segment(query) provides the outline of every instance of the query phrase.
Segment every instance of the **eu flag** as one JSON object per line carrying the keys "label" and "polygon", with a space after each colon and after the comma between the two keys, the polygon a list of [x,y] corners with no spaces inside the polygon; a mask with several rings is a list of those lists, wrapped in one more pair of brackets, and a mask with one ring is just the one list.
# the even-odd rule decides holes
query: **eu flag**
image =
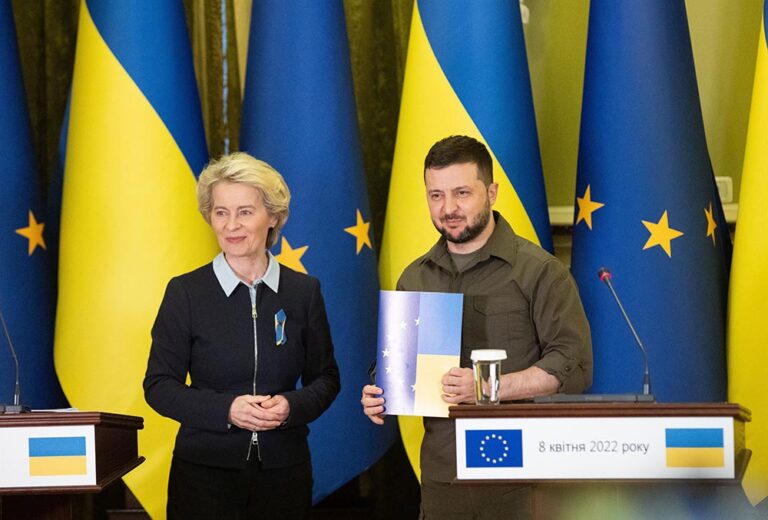
{"label": "eu flag", "polygon": [[253,6],[241,131],[241,148],[275,167],[285,178],[292,192],[291,214],[275,252],[283,265],[316,277],[321,280],[341,374],[342,390],[329,410],[311,425],[310,444],[314,470],[314,501],[318,501],[367,468],[381,456],[394,438],[395,424],[391,420],[383,428],[372,424],[360,411],[360,390],[369,381],[367,369],[375,358],[378,285],[375,256],[370,237],[370,215],[358,134],[344,13],[341,1],[328,2],[271,0],[255,2]]}
{"label": "eu flag", "polygon": [[512,430],[469,430],[465,431],[466,461],[466,468],[503,467],[523,467],[522,438],[522,430],[516,429]]}
{"label": "eu flag", "polygon": [[573,242],[572,267],[592,329],[594,360],[593,393],[638,392],[642,381],[642,356],[610,293],[596,276],[602,265],[613,271],[613,284],[648,352],[654,393],[659,402],[722,401],[725,397],[725,319],[730,243],[707,151],[684,2],[680,0],[625,1],[593,0],[590,9]]}
{"label": "eu flag", "polygon": [[[0,209],[0,310],[3,314],[20,363],[21,403],[34,408],[48,408],[64,406],[65,401],[53,368],[53,307],[50,264],[47,252],[49,245],[43,206],[38,188],[37,160],[33,149],[30,126],[19,60],[19,55],[10,0],[0,0],[0,68],[3,72],[3,79],[0,83],[0,154],[4,164],[0,171]],[[4,332],[0,329],[0,404],[12,404],[15,384],[15,364],[8,349]]]}

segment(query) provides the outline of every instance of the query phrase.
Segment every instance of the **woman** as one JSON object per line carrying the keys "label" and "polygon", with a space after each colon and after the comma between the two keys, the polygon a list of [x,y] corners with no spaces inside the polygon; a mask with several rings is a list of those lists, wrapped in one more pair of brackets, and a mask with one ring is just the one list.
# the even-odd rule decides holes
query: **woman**
{"label": "woman", "polygon": [[[328,408],[341,387],[324,304],[318,280],[280,265],[270,251],[287,219],[290,193],[281,175],[267,164],[244,153],[233,153],[209,164],[199,178],[197,193],[200,212],[213,229],[222,252],[210,263],[170,281],[152,331],[152,344],[144,386],[146,402],[156,411],[181,423],[173,455],[168,490],[168,518],[306,518],[311,504],[312,478],[306,426]],[[301,377],[301,389],[295,387]]]}

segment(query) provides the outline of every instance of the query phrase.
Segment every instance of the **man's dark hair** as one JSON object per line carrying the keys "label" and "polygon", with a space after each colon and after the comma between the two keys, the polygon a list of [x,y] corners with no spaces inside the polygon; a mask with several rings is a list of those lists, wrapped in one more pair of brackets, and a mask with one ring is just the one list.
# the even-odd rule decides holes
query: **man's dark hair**
{"label": "man's dark hair", "polygon": [[429,169],[439,169],[456,164],[472,163],[477,166],[478,178],[488,187],[493,181],[492,159],[485,145],[472,137],[457,135],[445,138],[435,143],[426,155],[424,163],[424,174]]}

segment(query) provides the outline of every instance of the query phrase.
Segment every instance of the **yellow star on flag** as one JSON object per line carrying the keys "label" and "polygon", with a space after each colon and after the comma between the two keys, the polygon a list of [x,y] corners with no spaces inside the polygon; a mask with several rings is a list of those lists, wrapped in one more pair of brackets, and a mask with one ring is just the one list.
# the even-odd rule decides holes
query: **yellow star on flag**
{"label": "yellow star on flag", "polygon": [[345,228],[344,231],[352,235],[356,238],[356,254],[359,254],[363,246],[366,245],[372,250],[372,245],[369,236],[369,232],[370,222],[364,222],[359,208],[356,213],[357,222],[355,226]]}
{"label": "yellow star on flag", "polygon": [[712,203],[710,201],[709,209],[704,209],[707,222],[707,231],[706,236],[711,236],[713,245],[716,245],[716,238],[715,231],[717,227],[717,224],[714,219],[712,207]]}
{"label": "yellow star on flag", "polygon": [[292,248],[286,238],[282,237],[280,254],[276,255],[277,261],[285,266],[307,275],[307,271],[301,262],[301,258],[308,248],[308,246],[304,246],[296,248]]}
{"label": "yellow star on flag", "polygon": [[670,228],[668,222],[668,212],[665,210],[658,223],[655,223],[643,220],[642,222],[650,233],[650,237],[644,246],[643,250],[648,249],[654,246],[660,246],[671,259],[671,241],[685,234],[683,232]]}
{"label": "yellow star on flag", "polygon": [[45,224],[41,222],[39,224],[31,210],[29,212],[29,225],[24,228],[20,228],[15,230],[16,233],[25,237],[29,240],[28,247],[28,254],[30,257],[38,245],[43,249],[47,249],[43,236],[43,232]]}
{"label": "yellow star on flag", "polygon": [[605,205],[602,203],[596,202],[591,200],[591,193],[590,191],[591,187],[589,184],[586,188],[585,193],[583,197],[577,197],[577,201],[579,209],[576,224],[577,226],[582,220],[586,222],[587,226],[592,230],[592,213]]}

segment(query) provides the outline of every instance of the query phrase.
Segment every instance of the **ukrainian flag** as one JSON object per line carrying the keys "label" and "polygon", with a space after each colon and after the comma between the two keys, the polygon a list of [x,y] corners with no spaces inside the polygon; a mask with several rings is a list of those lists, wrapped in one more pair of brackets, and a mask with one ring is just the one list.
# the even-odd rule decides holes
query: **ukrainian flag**
{"label": "ukrainian flag", "polygon": [[723,428],[667,428],[665,432],[666,460],[667,467],[685,468],[698,467],[724,467],[725,461],[723,433]]}
{"label": "ukrainian flag", "polygon": [[241,132],[241,148],[274,166],[285,178],[292,194],[291,213],[275,252],[280,263],[318,278],[321,282],[343,387],[331,407],[311,425],[309,440],[314,471],[313,500],[319,501],[377,461],[396,436],[395,422],[379,428],[360,412],[360,390],[370,380],[366,372],[376,355],[376,325],[378,290],[375,253],[371,239],[369,203],[359,141],[343,2],[262,0],[253,4]]}
{"label": "ukrainian flag", "polygon": [[768,213],[765,206],[768,201],[768,150],[765,143],[768,138],[768,48],[766,24],[768,17],[768,4],[764,4],[763,21],[761,25],[750,117],[739,204],[738,224],[734,244],[733,267],[730,282],[728,334],[728,396],[730,401],[739,403],[752,410],[752,421],[746,426],[747,446],[753,452],[743,481],[744,488],[752,503],[758,503],[768,495],[768,399],[765,392],[768,333],[768,272],[764,266],[768,255]]}
{"label": "ukrainian flag", "polygon": [[[423,180],[423,160],[430,147],[437,141],[450,135],[460,134],[472,136],[487,144],[493,158],[494,180],[500,184],[496,207],[512,225],[516,233],[552,251],[551,237],[519,3],[505,0],[472,1],[468,0],[418,0],[414,5],[397,137],[379,268],[382,289],[393,289],[404,268],[412,261],[425,253],[438,238],[430,220]],[[420,419],[400,419],[400,425],[408,454],[414,468],[419,468],[419,448],[423,432]]]}
{"label": "ukrainian flag", "polygon": [[28,442],[29,470],[29,476],[56,476],[83,475],[87,474],[86,457],[86,437],[79,436],[77,437],[51,437],[41,438],[29,437]]}
{"label": "ukrainian flag", "polygon": [[73,407],[143,416],[146,428],[139,435],[139,451],[148,461],[124,478],[152,518],[164,518],[168,471],[177,424],[154,413],[143,400],[142,385],[150,344],[150,330],[168,279],[210,261],[216,252],[215,239],[196,209],[195,176],[207,160],[201,113],[182,1],[151,0],[111,2],[85,0],[81,6],[72,90],[64,180],[61,226],[58,311],[55,338],[55,364],[64,390]]}
{"label": "ukrainian flag", "polygon": [[[14,20],[10,0],[0,0],[0,70],[4,71],[0,85],[0,155],[4,163],[0,171],[0,275],[0,310],[3,314],[20,361],[21,403],[34,408],[55,408],[66,404],[53,368],[53,322],[54,318],[50,250],[50,236],[39,191],[37,161],[34,150],[20,65]],[[3,331],[0,332],[0,403],[13,404],[16,370],[8,351]]]}

